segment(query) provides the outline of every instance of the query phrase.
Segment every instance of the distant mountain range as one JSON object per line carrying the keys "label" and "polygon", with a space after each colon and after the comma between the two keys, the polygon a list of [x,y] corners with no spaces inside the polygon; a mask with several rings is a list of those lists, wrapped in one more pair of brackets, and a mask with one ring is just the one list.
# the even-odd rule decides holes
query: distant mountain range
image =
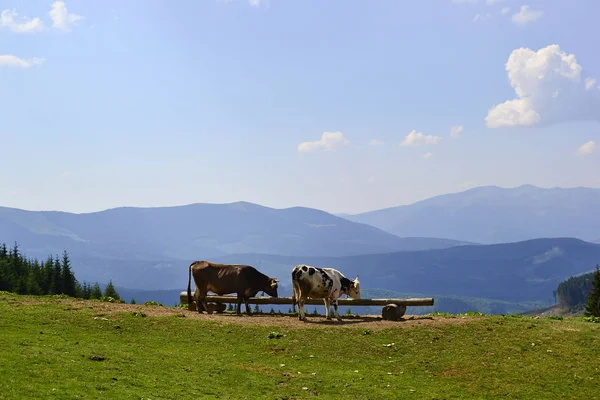
{"label": "distant mountain range", "polygon": [[[592,270],[600,260],[600,245],[568,237],[600,241],[600,190],[583,188],[569,189],[542,189],[527,185],[512,189],[484,187],[428,199],[411,205],[341,217],[317,210],[299,207],[275,209],[244,202],[225,204],[197,204],[175,207],[138,208],[129,207],[84,214],[57,212],[39,212],[0,207],[0,241],[11,245],[15,240],[29,257],[43,258],[67,250],[71,256],[76,275],[80,281],[107,283],[111,278],[116,285],[138,293],[140,289],[155,291],[153,295],[167,298],[187,286],[187,268],[191,261],[200,259],[249,264],[282,281],[282,293],[289,289],[289,272],[295,264],[304,263],[337,268],[350,277],[359,274],[364,288],[407,293],[426,293],[447,298],[447,307],[465,307],[475,302],[486,307],[521,309],[526,302],[550,303],[558,283],[571,276]],[[494,299],[486,304],[482,299]]]}
{"label": "distant mountain range", "polygon": [[446,249],[341,257],[289,257],[266,255],[232,255],[218,258],[217,261],[234,263],[241,262],[249,263],[278,277],[282,281],[289,281],[291,268],[298,263],[308,263],[316,266],[337,268],[347,276],[352,278],[359,274],[361,285],[367,288],[378,288],[407,293],[427,293],[448,296],[461,296],[492,299],[510,302],[553,301],[553,292],[559,283],[568,277],[593,270],[600,259],[600,245],[569,238],[539,239],[504,244],[460,246]]}
{"label": "distant mountain range", "polygon": [[407,236],[422,237],[437,237],[488,244],[520,241],[537,238],[558,237],[573,237],[588,241],[600,241],[600,189],[588,188],[561,188],[545,189],[529,185],[525,185],[508,189],[492,186],[475,188],[463,192],[438,196],[404,206],[395,207],[353,215],[341,214],[348,220],[368,224],[401,237]]}
{"label": "distant mountain range", "polygon": [[176,207],[136,208],[120,208],[85,214],[75,214],[63,212],[38,212],[0,207],[0,240],[12,244],[15,240],[30,254],[43,257],[66,250],[74,256],[83,258],[140,260],[191,260],[199,258],[208,258],[237,253],[258,253],[305,256],[337,256],[412,250],[422,250],[467,244],[467,242],[432,238],[401,238],[368,225],[353,222],[318,210],[299,207],[284,209],[275,209],[243,202],[228,204],[198,204]]}

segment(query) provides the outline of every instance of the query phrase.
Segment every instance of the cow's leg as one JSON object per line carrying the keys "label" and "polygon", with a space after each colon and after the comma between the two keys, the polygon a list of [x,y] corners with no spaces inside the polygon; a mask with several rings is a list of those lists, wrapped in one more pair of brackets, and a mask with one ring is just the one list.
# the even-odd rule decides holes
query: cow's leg
{"label": "cow's leg", "polygon": [[[195,292],[196,302],[198,313],[202,313],[202,308],[203,307],[207,314],[211,313],[207,305],[206,298],[207,292],[202,291],[197,288]],[[201,308],[200,305],[202,305],[202,306]]]}
{"label": "cow's leg", "polygon": [[330,299],[328,298],[324,298],[325,310],[326,319],[329,320],[331,319],[330,312]]}
{"label": "cow's leg", "polygon": [[338,299],[336,298],[332,300],[332,301],[334,308],[336,318],[338,321],[342,321],[342,320],[339,314],[338,309]]}
{"label": "cow's leg", "polygon": [[305,299],[301,296],[297,298],[298,312],[298,319],[302,321],[306,321],[306,316],[304,310],[304,303]]}
{"label": "cow's leg", "polygon": [[242,294],[238,294],[237,299],[237,309],[236,311],[238,315],[241,315],[241,309],[242,301],[243,297]]}
{"label": "cow's leg", "polygon": [[244,301],[246,309],[246,313],[247,315],[251,315],[251,312],[250,307],[248,301],[249,301],[249,297],[248,296],[244,296]]}

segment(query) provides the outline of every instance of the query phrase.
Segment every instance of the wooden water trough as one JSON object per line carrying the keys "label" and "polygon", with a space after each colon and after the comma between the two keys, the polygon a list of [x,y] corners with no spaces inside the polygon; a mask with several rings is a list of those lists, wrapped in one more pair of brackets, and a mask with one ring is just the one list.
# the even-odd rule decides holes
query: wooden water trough
{"label": "wooden water trough", "polygon": [[[402,299],[398,298],[384,299],[362,299],[340,298],[337,305],[344,306],[382,306],[382,319],[397,321],[404,315],[408,306],[434,306],[434,298],[408,298]],[[206,299],[208,308],[219,313],[225,311],[225,304],[237,304],[237,296],[229,296],[207,295]],[[292,297],[272,297],[265,296],[261,297],[251,297],[248,304],[292,305]],[[314,305],[324,305],[323,299],[307,299],[305,304]],[[187,291],[180,292],[180,301],[183,305],[187,303]],[[196,311],[196,305],[194,301],[188,308],[193,311]]]}

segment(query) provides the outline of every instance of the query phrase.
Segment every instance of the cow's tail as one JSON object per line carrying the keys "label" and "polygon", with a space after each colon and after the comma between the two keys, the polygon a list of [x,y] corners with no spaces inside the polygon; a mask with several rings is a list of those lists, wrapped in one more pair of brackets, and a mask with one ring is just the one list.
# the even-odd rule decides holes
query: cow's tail
{"label": "cow's tail", "polygon": [[187,295],[188,305],[189,307],[192,303],[191,284],[191,271],[194,264],[195,263],[191,263],[188,269],[188,278]]}
{"label": "cow's tail", "polygon": [[295,311],[295,307],[297,303],[296,300],[296,282],[294,281],[295,277],[294,273],[295,271],[295,267],[294,270],[292,272],[292,299],[291,297],[292,303],[292,309],[293,313]]}

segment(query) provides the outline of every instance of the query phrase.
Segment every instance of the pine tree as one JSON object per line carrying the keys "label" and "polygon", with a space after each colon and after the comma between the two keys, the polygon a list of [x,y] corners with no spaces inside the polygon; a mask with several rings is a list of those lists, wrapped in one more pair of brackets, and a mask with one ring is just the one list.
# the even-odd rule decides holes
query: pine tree
{"label": "pine tree", "polygon": [[598,265],[596,265],[596,269],[593,275],[592,286],[591,291],[588,297],[586,306],[585,311],[585,316],[591,316],[600,317],[600,269]]}
{"label": "pine tree", "polygon": [[101,296],[102,298],[102,292],[100,287],[98,283],[96,282],[93,286],[90,293],[90,299],[100,299]]}
{"label": "pine tree", "polygon": [[136,304],[136,302],[135,298],[132,298],[130,304]]}
{"label": "pine tree", "polygon": [[71,263],[68,254],[65,250],[62,257],[61,274],[62,288],[62,292],[67,295],[72,297],[76,296],[77,282],[71,270]]}
{"label": "pine tree", "polygon": [[52,281],[54,285],[54,294],[64,294],[64,283],[62,279],[62,269],[60,261],[57,255],[56,256],[52,270]]}
{"label": "pine tree", "polygon": [[120,300],[120,297],[114,286],[111,279],[108,284],[105,288],[104,295],[104,297],[111,297],[117,300]]}
{"label": "pine tree", "polygon": [[259,305],[257,304],[255,304],[254,311],[255,313],[259,313],[260,311]]}

